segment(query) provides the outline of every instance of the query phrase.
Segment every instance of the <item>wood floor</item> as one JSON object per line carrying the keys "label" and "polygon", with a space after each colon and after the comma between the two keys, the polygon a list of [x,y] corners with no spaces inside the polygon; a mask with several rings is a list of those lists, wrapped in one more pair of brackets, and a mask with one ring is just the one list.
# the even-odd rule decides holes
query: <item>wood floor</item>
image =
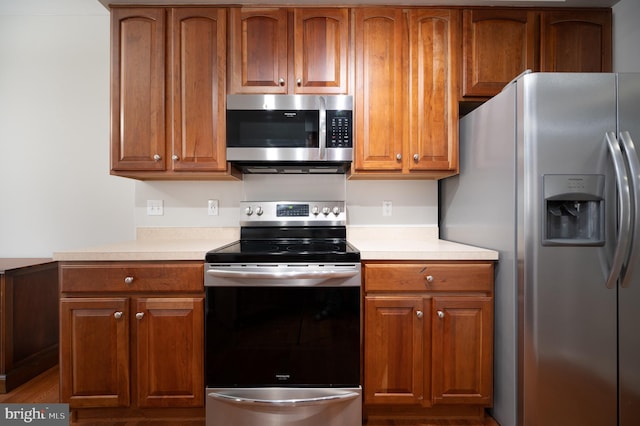
{"label": "wood floor", "polygon": [[[0,394],[0,403],[55,403],[59,402],[59,382],[58,367],[56,366],[38,376],[27,383],[17,388],[6,394]],[[488,415],[483,423],[468,421],[451,421],[443,420],[435,421],[413,420],[371,420],[365,423],[368,426],[500,426]],[[132,423],[127,423],[128,426]]]}

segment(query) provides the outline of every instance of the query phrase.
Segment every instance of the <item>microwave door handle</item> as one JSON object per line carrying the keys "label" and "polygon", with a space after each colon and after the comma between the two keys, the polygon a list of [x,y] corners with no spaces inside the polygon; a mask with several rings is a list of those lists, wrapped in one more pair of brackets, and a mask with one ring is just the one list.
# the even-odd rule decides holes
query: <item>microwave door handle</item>
{"label": "microwave door handle", "polygon": [[638,254],[640,243],[640,228],[639,224],[640,206],[640,163],[633,139],[628,131],[620,132],[620,139],[625,152],[631,178],[631,192],[633,199],[633,205],[634,217],[630,224],[633,227],[631,247],[627,261],[626,269],[622,280],[621,287],[626,288],[630,286],[633,278],[633,270],[637,261]]}
{"label": "microwave door handle", "polygon": [[327,127],[327,117],[326,100],[324,96],[319,96],[319,137],[319,151],[318,155],[320,160],[324,160],[326,155],[326,149]]}
{"label": "microwave door handle", "polygon": [[[618,279],[622,272],[630,241],[631,221],[631,214],[630,189],[622,152],[615,133],[609,132],[604,136],[612,157],[616,178],[619,201],[619,225],[617,243],[615,250],[610,273],[605,286],[610,289],[614,288]],[[606,202],[613,202],[613,200],[609,200]]]}

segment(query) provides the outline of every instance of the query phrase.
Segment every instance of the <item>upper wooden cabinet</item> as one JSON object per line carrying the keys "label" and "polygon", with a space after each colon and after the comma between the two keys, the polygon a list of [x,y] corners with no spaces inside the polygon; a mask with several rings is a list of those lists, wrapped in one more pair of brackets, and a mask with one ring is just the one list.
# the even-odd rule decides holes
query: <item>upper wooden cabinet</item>
{"label": "upper wooden cabinet", "polygon": [[601,11],[584,11],[574,12],[570,11],[546,12],[541,15],[541,70],[559,72],[571,71],[588,72],[612,72],[612,22],[611,9]]}
{"label": "upper wooden cabinet", "polygon": [[611,52],[612,48],[611,29],[611,9],[541,10],[512,8],[508,9],[482,8],[463,10],[463,62],[461,95],[466,98],[475,97],[486,98],[499,93],[506,84],[526,70],[552,72],[611,72]]}
{"label": "upper wooden cabinet", "polygon": [[500,92],[504,86],[516,76],[528,69],[537,69],[536,52],[537,17],[536,12],[523,9],[491,9],[463,10],[463,67],[462,90],[463,96],[492,96]]}
{"label": "upper wooden cabinet", "polygon": [[378,8],[355,8],[354,12],[355,42],[355,158],[352,177],[379,177],[390,178],[443,177],[457,173],[458,162],[457,151],[457,48],[459,28],[459,14],[457,10]]}
{"label": "upper wooden cabinet", "polygon": [[226,59],[226,10],[221,8],[113,8],[111,13],[112,77],[111,123],[111,174],[142,179],[171,178],[229,177],[226,160],[224,115],[225,111]]}
{"label": "upper wooden cabinet", "polygon": [[348,90],[349,12],[347,8],[302,8],[296,9],[274,8],[233,8],[230,12],[229,93],[326,94],[346,94]]}

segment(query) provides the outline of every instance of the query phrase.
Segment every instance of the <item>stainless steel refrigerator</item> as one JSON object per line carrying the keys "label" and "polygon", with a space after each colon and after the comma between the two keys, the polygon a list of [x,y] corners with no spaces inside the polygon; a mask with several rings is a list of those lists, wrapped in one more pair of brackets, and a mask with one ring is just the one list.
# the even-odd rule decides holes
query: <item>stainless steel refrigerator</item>
{"label": "stainless steel refrigerator", "polygon": [[640,167],[636,150],[640,141],[640,74],[528,73],[516,79],[499,94],[460,120],[460,175],[440,181],[440,238],[498,250],[500,258],[496,268],[495,299],[494,405],[492,413],[501,426],[631,426],[640,424]]}

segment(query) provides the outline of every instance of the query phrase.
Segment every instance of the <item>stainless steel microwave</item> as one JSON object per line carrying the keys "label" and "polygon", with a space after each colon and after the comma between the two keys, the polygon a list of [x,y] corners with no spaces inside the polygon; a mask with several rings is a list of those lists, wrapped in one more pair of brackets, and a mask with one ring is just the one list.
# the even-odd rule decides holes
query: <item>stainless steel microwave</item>
{"label": "stainless steel microwave", "polygon": [[227,160],[245,173],[343,173],[347,171],[353,158],[353,97],[348,95],[228,95],[226,115],[227,151]]}

